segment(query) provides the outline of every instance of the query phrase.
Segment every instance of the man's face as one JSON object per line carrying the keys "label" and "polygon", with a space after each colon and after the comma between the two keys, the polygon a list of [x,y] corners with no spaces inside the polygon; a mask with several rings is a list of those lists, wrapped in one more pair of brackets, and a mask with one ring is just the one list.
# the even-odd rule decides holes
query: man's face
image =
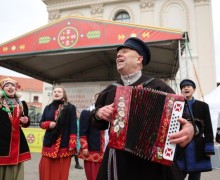
{"label": "man's face", "polygon": [[122,75],[127,75],[135,73],[140,70],[140,64],[142,63],[143,57],[138,54],[137,51],[133,50],[129,48],[123,48],[119,50],[117,54],[116,63],[118,72]]}
{"label": "man's face", "polygon": [[181,91],[184,96],[189,100],[192,99],[193,95],[195,91],[195,89],[190,85],[186,85],[182,87]]}
{"label": "man's face", "polygon": [[10,97],[14,97],[15,93],[16,93],[16,89],[15,85],[11,83],[6,83],[8,84],[5,84],[3,89],[7,96]]}

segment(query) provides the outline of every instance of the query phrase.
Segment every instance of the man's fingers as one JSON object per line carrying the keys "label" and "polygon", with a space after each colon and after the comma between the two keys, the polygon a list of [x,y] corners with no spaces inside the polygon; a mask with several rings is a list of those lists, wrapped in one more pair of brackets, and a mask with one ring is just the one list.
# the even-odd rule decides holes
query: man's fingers
{"label": "man's fingers", "polygon": [[186,146],[191,140],[193,138],[194,134],[194,130],[192,124],[185,119],[181,118],[177,120],[181,123],[181,127],[182,127],[180,131],[172,134],[170,136],[170,143],[177,144],[178,144],[182,147]]}

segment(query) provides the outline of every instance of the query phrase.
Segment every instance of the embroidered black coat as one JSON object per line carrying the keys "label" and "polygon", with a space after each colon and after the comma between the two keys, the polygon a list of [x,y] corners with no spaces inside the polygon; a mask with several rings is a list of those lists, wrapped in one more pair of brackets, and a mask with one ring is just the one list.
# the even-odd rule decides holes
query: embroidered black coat
{"label": "embroidered black coat", "polygon": [[[65,105],[63,111],[62,109],[61,115],[59,121],[59,123],[57,122],[56,128],[52,129],[48,128],[51,121],[55,122],[55,114],[60,104],[64,103],[60,101],[53,101],[52,103],[45,107],[40,124],[41,129],[46,129],[45,135],[44,136],[42,154],[43,156],[47,156],[51,158],[57,158],[71,156],[76,153],[76,148],[77,130],[77,126],[76,122],[77,118],[76,113],[76,107],[68,102],[68,105]],[[73,151],[69,151],[69,147],[74,149]]]}
{"label": "embroidered black coat", "polygon": [[[131,153],[124,151],[116,150],[117,168],[118,180],[132,180],[136,179],[141,180],[182,180],[184,179],[181,172],[175,163],[171,166],[165,166],[161,164],[148,161],[143,159],[136,156]],[[114,85],[109,85],[106,89],[102,91],[98,98],[96,103],[96,107],[101,107],[113,103],[116,89]],[[104,155],[103,161],[98,174],[97,180],[104,180],[108,179],[108,167],[109,148],[107,148]],[[170,93],[174,93],[174,91],[164,82],[158,79],[156,79],[149,83],[147,87],[158,90]],[[107,129],[109,125],[108,121],[101,120],[97,120],[94,115],[94,111],[90,115],[90,119],[93,126],[101,130]],[[136,86],[148,80],[149,78],[143,75],[131,86]],[[109,167],[110,167],[110,173],[112,174],[111,179],[114,179],[113,175],[114,173],[112,169],[112,163]],[[122,79],[117,83],[123,85]]]}
{"label": "embroidered black coat", "polygon": [[[31,159],[31,157],[28,145],[24,134],[21,127],[28,127],[30,124],[30,119],[26,125],[22,125],[20,122],[19,118],[13,121],[13,127],[15,128],[12,128],[12,124],[9,118],[9,117],[8,113],[1,108],[0,111],[0,165],[15,165],[21,162],[27,161],[27,160]],[[20,106],[20,117],[23,116],[27,116],[28,118],[28,109],[27,105],[25,101],[22,101],[22,106]]]}

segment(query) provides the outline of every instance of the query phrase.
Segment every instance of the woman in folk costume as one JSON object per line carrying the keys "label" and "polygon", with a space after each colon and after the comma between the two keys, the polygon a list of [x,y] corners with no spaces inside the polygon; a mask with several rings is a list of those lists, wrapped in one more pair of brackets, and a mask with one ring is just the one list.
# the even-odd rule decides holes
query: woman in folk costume
{"label": "woman in folk costume", "polygon": [[53,102],[47,106],[45,108],[40,122],[40,126],[42,129],[46,129],[43,142],[42,155],[39,166],[39,174],[40,180],[68,180],[70,164],[71,164],[71,158],[76,152],[76,143],[77,133],[76,118],[77,120],[76,111],[76,107],[67,101],[67,97],[65,89],[60,86],[56,86],[53,91]]}
{"label": "woman in folk costume", "polygon": [[21,93],[18,91],[20,90],[17,82],[13,79],[9,78],[5,78],[0,81],[0,86],[2,90],[0,92],[0,147],[0,180],[24,180],[24,166],[23,162],[31,159],[31,157],[26,139],[22,130],[21,127],[28,127],[30,124],[30,120],[28,116],[28,109],[27,105],[25,101],[20,101]]}

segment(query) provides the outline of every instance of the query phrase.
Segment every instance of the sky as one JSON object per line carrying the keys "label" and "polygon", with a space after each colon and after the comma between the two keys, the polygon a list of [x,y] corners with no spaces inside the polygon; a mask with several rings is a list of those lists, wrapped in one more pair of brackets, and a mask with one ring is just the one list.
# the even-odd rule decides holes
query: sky
{"label": "sky", "polygon": [[[36,29],[47,24],[48,22],[48,15],[47,11],[46,6],[41,0],[0,0],[0,5],[1,3],[0,10],[0,44]],[[216,75],[217,82],[220,82],[220,70],[217,71],[217,66],[219,70],[220,64],[220,26],[220,22],[218,19],[220,16],[220,12],[218,9],[220,6],[220,0],[211,0],[212,2],[213,23],[214,39],[215,54],[216,64],[216,69],[217,77]],[[7,69],[0,67],[0,75],[11,75],[15,76],[28,77],[23,75]]]}

